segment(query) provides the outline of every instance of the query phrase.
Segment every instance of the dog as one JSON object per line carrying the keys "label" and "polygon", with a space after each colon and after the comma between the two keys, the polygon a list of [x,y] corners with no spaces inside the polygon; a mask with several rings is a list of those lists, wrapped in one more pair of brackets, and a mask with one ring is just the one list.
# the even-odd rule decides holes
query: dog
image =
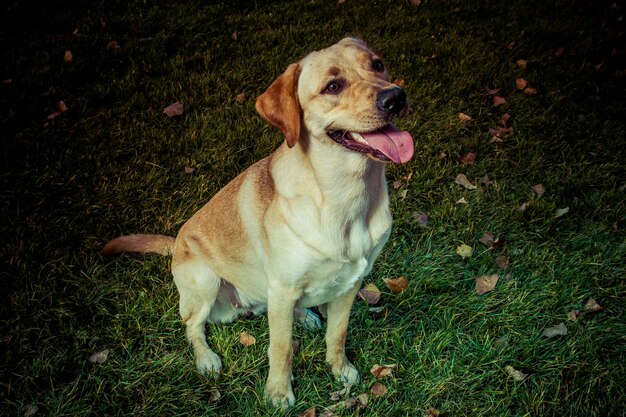
{"label": "dog", "polygon": [[389,237],[392,223],[385,177],[385,164],[406,163],[413,156],[413,140],[408,132],[400,132],[390,122],[405,114],[408,106],[404,90],[390,82],[383,60],[362,39],[346,38],[331,46],[311,53],[298,62],[290,65],[256,100],[256,108],[262,117],[284,134],[285,140],[276,151],[249,167],[222,189],[182,226],[176,238],[160,235],[127,235],[108,242],[103,249],[104,255],[126,252],[172,254],[171,269],[180,298],[179,308],[188,339],[194,350],[196,366],[203,374],[218,374],[222,367],[221,358],[206,344],[205,323],[228,322],[243,314],[267,311],[269,324],[269,370],[265,393],[272,405],[287,407],[296,401],[292,388],[292,328],[294,317],[319,325],[319,318],[307,308],[316,306],[327,319],[326,342],[326,359],[334,376],[345,383],[353,384],[359,382],[359,373],[346,357],[345,346],[350,309],[363,279],[369,272]]}

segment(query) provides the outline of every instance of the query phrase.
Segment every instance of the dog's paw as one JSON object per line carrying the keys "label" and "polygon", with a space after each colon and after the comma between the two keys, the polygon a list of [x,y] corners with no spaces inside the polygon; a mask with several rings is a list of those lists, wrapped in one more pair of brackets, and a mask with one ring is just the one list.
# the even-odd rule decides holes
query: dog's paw
{"label": "dog's paw", "polygon": [[295,310],[295,316],[299,323],[309,330],[318,330],[322,329],[322,323],[320,318],[312,310],[304,308],[299,308]]}
{"label": "dog's paw", "polygon": [[278,384],[272,383],[268,380],[265,391],[265,396],[267,400],[271,405],[275,407],[279,407],[285,409],[291,406],[295,403],[295,396],[292,389],[291,383],[283,384]]}
{"label": "dog's paw", "polygon": [[204,375],[209,376],[218,377],[220,372],[222,368],[222,363],[220,357],[216,353],[209,349],[207,349],[202,352],[196,354],[196,366],[199,372]]}
{"label": "dog's paw", "polygon": [[334,374],[336,380],[343,383],[353,385],[357,384],[360,380],[360,376],[358,370],[350,362],[346,361],[342,367],[336,369],[332,369],[332,373]]}

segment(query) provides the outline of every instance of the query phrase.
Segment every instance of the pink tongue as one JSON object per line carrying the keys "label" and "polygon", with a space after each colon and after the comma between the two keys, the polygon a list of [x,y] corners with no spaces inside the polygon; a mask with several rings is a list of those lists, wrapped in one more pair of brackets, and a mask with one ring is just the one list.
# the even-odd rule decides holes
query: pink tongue
{"label": "pink tongue", "polygon": [[399,163],[405,163],[410,160],[413,155],[414,149],[413,139],[407,131],[399,131],[391,126],[390,126],[375,132],[361,134],[367,142],[369,146],[381,152],[394,162]]}

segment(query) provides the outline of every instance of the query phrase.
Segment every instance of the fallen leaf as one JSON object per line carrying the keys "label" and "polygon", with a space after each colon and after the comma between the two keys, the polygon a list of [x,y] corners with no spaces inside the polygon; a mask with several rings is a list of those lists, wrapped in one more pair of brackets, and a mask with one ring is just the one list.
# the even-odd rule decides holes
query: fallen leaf
{"label": "fallen leaf", "polygon": [[384,396],[387,392],[388,391],[386,387],[382,384],[377,382],[372,386],[370,390],[370,394],[375,397],[377,397]]}
{"label": "fallen leaf", "polygon": [[504,255],[501,255],[497,257],[495,261],[498,267],[499,267],[502,269],[506,269],[508,268],[510,263],[510,259],[508,256]]}
{"label": "fallen leaf", "polygon": [[354,397],[350,397],[344,401],[343,405],[345,409],[351,409],[356,405],[359,403],[358,399]]}
{"label": "fallen leaf", "polygon": [[499,93],[500,89],[499,88],[497,89],[487,89],[487,93],[490,95],[494,95]]}
{"label": "fallen leaf", "polygon": [[243,331],[240,335],[240,343],[246,347],[252,345],[256,343],[256,338],[245,331]]}
{"label": "fallen leaf", "polygon": [[460,199],[456,201],[456,204],[466,204],[468,203],[466,199],[464,198],[466,197],[464,197],[460,198]]}
{"label": "fallen leaf", "polygon": [[428,414],[427,417],[438,417],[442,414],[441,413],[438,409],[429,406],[427,410]]}
{"label": "fallen leaf", "polygon": [[492,275],[486,275],[480,276],[475,278],[475,286],[476,284],[475,290],[478,295],[482,295],[493,290],[495,287],[499,279],[499,274],[494,274]]}
{"label": "fallen leaf", "polygon": [[233,41],[237,41],[238,39],[238,35],[237,31],[235,31],[231,34],[231,38]]}
{"label": "fallen leaf", "polygon": [[371,305],[374,305],[378,303],[380,299],[380,291],[374,283],[369,283],[364,287],[360,289],[358,293],[361,298]]}
{"label": "fallen leaf", "polygon": [[404,200],[406,198],[408,191],[408,189],[404,189],[398,193],[400,200]]}
{"label": "fallen leaf", "polygon": [[163,111],[164,114],[171,118],[171,117],[180,116],[182,115],[184,110],[184,106],[180,103],[179,102],[175,102],[166,107]]}
{"label": "fallen leaf", "polygon": [[57,111],[61,112],[62,113],[68,110],[67,106],[66,105],[63,100],[62,100],[58,102],[56,106]]}
{"label": "fallen leaf", "polygon": [[462,244],[457,247],[455,252],[464,259],[467,258],[471,257],[473,253],[473,248],[465,244]]}
{"label": "fallen leaf", "polygon": [[419,227],[427,227],[429,222],[429,219],[428,215],[422,212],[419,213],[415,212],[413,214],[414,219],[417,221]]}
{"label": "fallen leaf", "polygon": [[558,325],[545,329],[543,333],[542,334],[543,336],[548,338],[552,338],[556,336],[563,336],[568,334],[568,332],[567,328],[564,323],[559,323]]}
{"label": "fallen leaf", "polygon": [[448,155],[446,154],[448,153],[442,152],[438,157],[439,160],[443,160],[447,159]]}
{"label": "fallen leaf", "polygon": [[537,94],[537,89],[535,88],[530,87],[526,87],[525,89],[524,87],[523,93],[528,96],[532,96]]}
{"label": "fallen leaf", "polygon": [[410,4],[415,7],[417,7],[421,5],[422,1],[423,0],[410,0]]}
{"label": "fallen leaf", "polygon": [[394,181],[392,185],[394,189],[398,189],[401,185],[401,182],[396,180],[397,181]]}
{"label": "fallen leaf", "polygon": [[561,217],[569,212],[569,207],[564,207],[566,208],[561,208],[556,210],[554,217],[554,218],[558,218]]}
{"label": "fallen leaf", "polygon": [[357,395],[357,398],[360,404],[359,403],[360,408],[365,408],[367,405],[369,401],[369,394],[365,393],[364,393]]}
{"label": "fallen leaf", "polygon": [[401,276],[398,278],[388,278],[384,279],[386,285],[389,290],[394,293],[399,293],[403,291],[407,288],[408,284],[408,280],[405,276]]}
{"label": "fallen leaf", "polygon": [[481,181],[481,185],[482,184],[487,188],[492,185],[492,180],[487,176],[489,175],[485,175]]}
{"label": "fallen leaf", "polygon": [[504,46],[508,49],[513,49],[515,45],[515,41],[511,41],[509,42]]}
{"label": "fallen leaf", "polygon": [[218,401],[221,397],[221,393],[217,390],[212,390],[209,395],[208,403],[214,403]]}
{"label": "fallen leaf", "polygon": [[525,212],[528,207],[528,202],[527,204],[526,202],[521,205],[520,206],[518,209],[519,212]]}
{"label": "fallen leaf", "polygon": [[527,87],[528,82],[526,79],[522,78],[518,78],[516,81],[516,88],[519,90],[525,90],[523,89]]}
{"label": "fallen leaf", "polygon": [[371,369],[370,371],[372,374],[376,379],[380,379],[387,376],[391,376],[392,374],[392,370],[398,366],[395,364],[391,364],[389,365],[374,365]]}
{"label": "fallen leaf", "polygon": [[510,377],[514,380],[520,382],[524,380],[527,376],[528,375],[524,373],[515,369],[512,366],[508,365],[505,368],[505,370]]}
{"label": "fallen leaf", "polygon": [[35,404],[30,404],[25,406],[23,417],[30,417],[37,413],[37,412],[39,409],[37,405]]}
{"label": "fallen leaf", "polygon": [[494,96],[493,99],[493,106],[497,107],[506,103],[506,99],[504,97],[498,96]]}
{"label": "fallen leaf", "polygon": [[526,69],[528,61],[524,59],[518,59],[516,62],[516,64],[519,68]]}
{"label": "fallen leaf", "polygon": [[92,354],[89,358],[89,362],[94,363],[100,364],[104,363],[107,359],[109,354],[109,350],[105,348],[105,350]]}
{"label": "fallen leaf", "polygon": [[458,116],[459,121],[462,123],[467,123],[473,120],[473,118],[465,113],[459,112],[457,116]]}
{"label": "fallen leaf", "polygon": [[564,48],[562,47],[557,48],[554,52],[554,56],[561,56],[564,52]]}
{"label": "fallen leaf", "polygon": [[312,407],[310,408],[304,412],[298,415],[300,417],[316,417],[316,407]]}
{"label": "fallen leaf", "polygon": [[532,189],[538,197],[542,197],[542,196],[545,192],[545,187],[541,184],[537,184],[533,186]]}
{"label": "fallen leaf", "polygon": [[470,182],[464,174],[458,174],[455,179],[455,183],[460,185],[464,187],[469,190],[473,190],[478,188],[475,185]]}
{"label": "fallen leaf", "polygon": [[405,80],[403,79],[395,79],[393,83],[398,86],[401,87],[403,87],[405,84]]}
{"label": "fallen leaf", "polygon": [[235,101],[240,104],[244,103],[246,99],[246,96],[245,92],[240,92],[242,93],[237,94],[234,98]]}
{"label": "fallen leaf", "polygon": [[48,115],[46,119],[48,120],[52,120],[61,115],[63,113],[59,111],[55,111]]}
{"label": "fallen leaf", "polygon": [[472,152],[470,152],[460,158],[460,161],[462,166],[467,165],[471,165],[475,163],[476,159],[476,154]]}
{"label": "fallen leaf", "polygon": [[483,236],[482,237],[478,239],[480,243],[484,244],[486,247],[490,248],[490,249],[494,247],[495,237],[493,233],[489,232],[485,232]]}
{"label": "fallen leaf", "polygon": [[603,306],[602,308],[593,298],[590,298],[586,303],[584,308],[584,312],[597,312],[603,310]]}
{"label": "fallen leaf", "polygon": [[511,116],[509,113],[505,113],[500,117],[499,121],[506,127],[506,126],[509,122],[511,118]]}
{"label": "fallen leaf", "polygon": [[119,49],[120,47],[117,42],[116,40],[111,40],[113,41],[108,42],[106,48],[107,51],[115,51]]}
{"label": "fallen leaf", "polygon": [[12,83],[12,79],[10,78],[6,79],[3,79],[1,83],[4,85],[8,85]]}
{"label": "fallen leaf", "polygon": [[65,63],[71,63],[73,60],[73,55],[71,51],[70,50],[66,50],[64,53],[64,58],[63,58]]}
{"label": "fallen leaf", "polygon": [[567,313],[568,320],[572,321],[576,321],[579,314],[579,310],[573,310]]}
{"label": "fallen leaf", "polygon": [[184,168],[184,172],[187,174],[190,174],[194,172],[194,168],[189,167],[185,166]]}

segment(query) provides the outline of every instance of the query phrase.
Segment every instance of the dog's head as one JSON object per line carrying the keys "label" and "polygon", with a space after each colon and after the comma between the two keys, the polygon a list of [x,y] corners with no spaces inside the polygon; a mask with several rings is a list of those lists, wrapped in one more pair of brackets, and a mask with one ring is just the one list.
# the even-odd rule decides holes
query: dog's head
{"label": "dog's head", "polygon": [[268,122],[283,132],[290,147],[295,145],[305,130],[309,136],[333,146],[341,146],[350,151],[361,153],[377,161],[405,163],[413,156],[413,140],[407,132],[399,132],[391,123],[393,119],[404,114],[407,108],[407,99],[403,90],[390,82],[386,68],[380,56],[373,51],[360,39],[346,38],[338,43],[320,51],[313,52],[297,63],[293,64],[257,99],[256,108]]}

